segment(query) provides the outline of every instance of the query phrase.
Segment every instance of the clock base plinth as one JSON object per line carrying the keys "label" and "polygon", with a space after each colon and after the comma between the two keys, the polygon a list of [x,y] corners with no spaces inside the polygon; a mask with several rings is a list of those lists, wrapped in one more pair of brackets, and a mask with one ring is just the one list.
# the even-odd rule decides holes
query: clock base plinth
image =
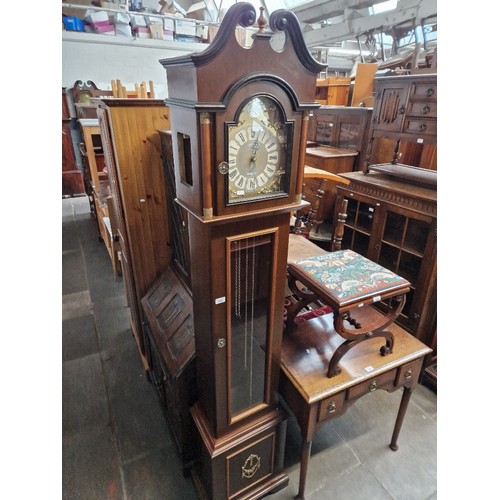
{"label": "clock base plinth", "polygon": [[190,409],[198,432],[199,456],[191,470],[193,481],[200,499],[214,500],[225,499],[257,499],[278,491],[287,486],[290,478],[283,472],[284,452],[287,413],[280,407],[248,424],[218,437],[214,436],[203,413],[197,404]]}

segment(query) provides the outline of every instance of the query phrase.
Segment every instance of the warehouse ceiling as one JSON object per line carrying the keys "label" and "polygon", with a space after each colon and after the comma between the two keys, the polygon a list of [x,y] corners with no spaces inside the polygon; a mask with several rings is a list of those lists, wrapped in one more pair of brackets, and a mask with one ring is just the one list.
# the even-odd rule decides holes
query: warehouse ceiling
{"label": "warehouse ceiling", "polygon": [[[306,44],[313,55],[319,60],[328,64],[330,72],[348,74],[354,69],[357,62],[378,62],[381,68],[410,64],[428,65],[437,50],[437,0],[247,0],[254,5],[257,11],[259,7],[263,6],[267,15],[278,9],[284,8],[294,12],[300,23]],[[202,2],[194,0],[176,0],[186,10],[198,7],[203,20],[211,22],[220,22],[226,11],[237,0],[206,0]]]}

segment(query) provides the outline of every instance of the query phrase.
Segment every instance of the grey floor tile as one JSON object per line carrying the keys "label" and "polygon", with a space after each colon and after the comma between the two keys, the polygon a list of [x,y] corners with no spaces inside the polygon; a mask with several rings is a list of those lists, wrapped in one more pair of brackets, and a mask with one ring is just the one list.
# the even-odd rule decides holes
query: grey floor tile
{"label": "grey floor tile", "polygon": [[421,384],[418,384],[415,388],[412,395],[411,400],[414,404],[418,405],[427,416],[437,418],[437,394],[432,390],[428,387]]}
{"label": "grey floor tile", "polygon": [[107,426],[110,422],[107,397],[99,354],[94,354],[65,362],[62,366],[62,417],[63,433],[69,432],[73,433],[80,429],[84,430],[95,425]]}
{"label": "grey floor tile", "polygon": [[97,341],[97,336],[94,322],[94,318],[92,314],[84,315],[62,321],[62,358],[63,362],[88,356],[99,352],[99,347]]}
{"label": "grey floor tile", "polygon": [[138,357],[136,346],[130,346],[129,350],[120,353],[116,352],[108,358],[103,353],[105,378],[108,390],[111,415],[116,435],[117,445],[124,460],[130,460],[147,452],[172,443],[172,438],[162,411],[153,385],[148,381]]}
{"label": "grey floor tile", "polygon": [[198,499],[191,477],[185,477],[177,465],[178,457],[174,448],[170,446],[152,450],[135,460],[129,462],[124,465],[124,477],[126,488],[127,500],[194,500]]}
{"label": "grey floor tile", "polygon": [[85,500],[110,499],[121,500],[126,498],[123,491],[122,476],[120,469],[120,461],[114,441],[113,433],[111,427],[94,426],[96,427],[77,428],[74,432],[64,434],[62,450],[62,499],[67,500]]}
{"label": "grey floor tile", "polygon": [[82,254],[80,250],[70,250],[62,253],[62,274],[63,278],[62,283],[62,295],[83,291],[88,289],[87,277],[85,271],[84,263]]}
{"label": "grey floor tile", "polygon": [[395,452],[388,447],[392,434],[401,392],[391,393],[384,391],[377,391],[362,398],[354,404],[344,416],[335,421],[335,427],[355,453],[366,468],[370,470],[384,488],[396,499],[415,500],[424,500],[436,490],[437,476],[437,456],[436,422],[421,411],[417,405],[410,402],[398,441],[399,450]]}
{"label": "grey floor tile", "polygon": [[[306,490],[306,499],[312,500],[397,500],[391,496],[365,466],[360,464],[356,467],[348,470],[340,476],[332,477],[327,475],[325,479],[312,485],[311,491]],[[406,497],[399,497],[399,500],[404,500]]]}
{"label": "grey floor tile", "polygon": [[78,318],[92,314],[92,305],[90,295],[88,290],[83,290],[78,292],[69,293],[62,296],[62,321]]}

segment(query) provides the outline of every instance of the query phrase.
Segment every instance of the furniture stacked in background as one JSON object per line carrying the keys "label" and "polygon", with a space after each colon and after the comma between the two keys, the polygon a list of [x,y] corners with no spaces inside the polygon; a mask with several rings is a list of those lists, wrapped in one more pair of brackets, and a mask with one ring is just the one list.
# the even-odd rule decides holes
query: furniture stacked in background
{"label": "furniture stacked in background", "polygon": [[70,111],[70,105],[68,101],[68,90],[62,87],[62,196],[68,196],[81,195],[85,193],[85,189],[82,171],[79,170],[72,139],[72,124],[73,120]]}
{"label": "furniture stacked in background", "polygon": [[[342,248],[351,249],[359,253],[408,279],[412,285],[398,323],[435,351],[424,362],[424,379],[435,387],[437,383],[437,205],[437,162],[436,132],[437,80],[435,74],[417,75],[375,78],[375,103],[366,162],[363,171],[339,174],[351,182],[348,187],[338,186],[335,212],[339,211],[344,200],[348,200],[347,218]],[[381,309],[389,305],[380,302]]]}
{"label": "furniture stacked in background", "polygon": [[94,82],[90,81],[85,82],[77,80],[71,90],[74,106],[80,129],[82,142],[78,143],[83,167],[85,191],[89,199],[91,212],[97,223],[99,239],[104,242],[112,263],[115,280],[121,272],[120,255],[120,248],[117,231],[117,217],[110,202],[110,190],[100,132],[99,123],[97,117],[97,105],[91,102],[91,98],[111,96],[111,92],[98,89]]}
{"label": "furniture stacked in background", "polygon": [[[308,129],[308,146],[306,150],[305,165],[322,170],[331,174],[336,174],[358,170],[366,153],[366,148],[372,108],[337,106],[322,106],[312,112]],[[317,209],[311,218],[308,208],[298,215],[314,228],[309,233],[309,237],[315,241],[328,243],[331,237],[333,221],[332,220],[336,189],[336,182],[318,177],[304,178],[303,191],[303,198],[314,205],[317,201],[319,194],[320,200],[317,204]]]}
{"label": "furniture stacked in background", "polygon": [[333,77],[317,78],[316,85],[315,101],[323,105],[334,105],[347,106],[348,104],[351,79],[350,77]]}

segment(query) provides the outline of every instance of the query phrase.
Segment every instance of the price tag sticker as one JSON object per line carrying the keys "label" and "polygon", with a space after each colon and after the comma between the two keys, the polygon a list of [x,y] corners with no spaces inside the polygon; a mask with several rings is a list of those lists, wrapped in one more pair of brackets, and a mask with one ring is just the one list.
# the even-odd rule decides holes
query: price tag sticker
{"label": "price tag sticker", "polygon": [[371,372],[375,369],[371,366],[368,366],[363,369],[367,372]]}
{"label": "price tag sticker", "polygon": [[424,142],[424,139],[422,138],[417,138],[417,141],[416,142],[420,144]]}
{"label": "price tag sticker", "polygon": [[241,196],[245,195],[245,191],[243,190],[239,190],[235,193],[239,196]]}
{"label": "price tag sticker", "polygon": [[215,299],[215,304],[218,305],[226,302],[226,297],[224,296],[225,297],[220,297]]}
{"label": "price tag sticker", "polygon": [[379,295],[372,298],[373,302],[377,302],[381,300],[381,296]]}

